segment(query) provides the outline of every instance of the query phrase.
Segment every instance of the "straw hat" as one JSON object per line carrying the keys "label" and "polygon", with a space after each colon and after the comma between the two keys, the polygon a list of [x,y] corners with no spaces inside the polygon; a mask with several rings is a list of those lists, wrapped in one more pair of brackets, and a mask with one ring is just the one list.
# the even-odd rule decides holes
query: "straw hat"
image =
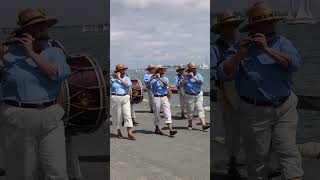
{"label": "straw hat", "polygon": [[17,23],[20,27],[11,33],[16,33],[20,31],[24,28],[28,26],[44,22],[47,23],[48,27],[50,27],[54,25],[58,22],[58,19],[54,18],[50,18],[46,16],[45,9],[42,7],[30,7],[32,8],[27,8],[21,11],[18,16],[18,20]]}
{"label": "straw hat", "polygon": [[176,68],[176,72],[180,71],[181,70],[185,70],[185,66],[182,64],[180,65]]}
{"label": "straw hat", "polygon": [[188,63],[186,72],[187,71],[189,71],[191,69],[196,69],[199,67],[197,65],[191,62],[189,63]]}
{"label": "straw hat", "polygon": [[123,64],[117,64],[115,67],[117,72],[118,71],[123,69],[127,70],[128,68],[124,66],[126,65]]}
{"label": "straw hat", "polygon": [[247,14],[248,20],[247,24],[240,29],[240,32],[248,32],[251,26],[257,23],[268,21],[271,22],[275,22],[279,21],[283,19],[283,17],[277,16],[275,16],[273,10],[271,6],[265,3],[261,2],[259,2],[250,7],[247,11]]}
{"label": "straw hat", "polygon": [[155,66],[152,64],[150,64],[150,66],[149,64],[145,70],[154,69],[155,69]]}
{"label": "straw hat", "polygon": [[228,25],[232,24],[236,26],[238,26],[246,19],[235,16],[233,11],[231,10],[225,10],[218,13],[216,18],[216,22],[215,24],[211,26],[211,29],[214,33],[219,34],[219,27],[223,26],[224,25]]}
{"label": "straw hat", "polygon": [[156,70],[157,73],[160,69],[165,69],[166,71],[167,67],[163,65],[157,65]]}

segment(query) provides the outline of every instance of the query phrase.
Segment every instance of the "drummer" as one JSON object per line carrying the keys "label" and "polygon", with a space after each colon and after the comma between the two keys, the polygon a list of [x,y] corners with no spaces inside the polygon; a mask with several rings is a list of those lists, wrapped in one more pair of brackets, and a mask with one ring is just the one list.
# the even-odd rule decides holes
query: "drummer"
{"label": "drummer", "polygon": [[185,101],[185,96],[183,90],[183,88],[181,88],[180,83],[183,78],[184,80],[184,74],[185,66],[182,64],[178,66],[176,70],[177,74],[174,78],[175,85],[177,88],[179,92],[179,96],[181,112],[181,117],[179,118],[184,119],[186,119],[185,114],[185,110],[186,106]]}
{"label": "drummer", "polygon": [[155,134],[164,135],[164,133],[160,130],[159,125],[160,120],[161,118],[160,113],[160,109],[162,109],[166,125],[168,126],[170,133],[170,137],[173,137],[177,132],[172,129],[172,120],[171,113],[170,104],[167,97],[169,83],[169,79],[164,74],[167,68],[166,67],[162,65],[158,65],[155,72],[155,76],[154,74],[149,81],[148,85],[147,85],[149,89],[151,89],[154,96],[154,103],[153,107],[154,111],[154,115],[155,121],[154,119],[155,129]]}
{"label": "drummer", "polygon": [[193,63],[190,62],[187,66],[187,76],[182,80],[181,81],[180,85],[184,87],[185,96],[187,111],[187,115],[189,123],[188,125],[188,129],[192,131],[192,121],[194,118],[194,112],[197,112],[196,113],[199,118],[202,125],[202,129],[203,131],[209,128],[210,126],[206,124],[205,113],[203,107],[203,94],[202,87],[201,87],[204,82],[204,79],[202,75],[198,72],[197,71],[197,66]]}
{"label": "drummer", "polygon": [[155,66],[152,64],[150,64],[146,69],[147,72],[145,74],[143,79],[144,81],[144,83],[146,86],[149,99],[149,103],[150,113],[153,113],[153,102],[154,96],[153,98],[152,90],[150,89],[148,89],[147,84],[148,84],[150,79],[151,79],[152,75],[154,75],[155,71]]}
{"label": "drummer", "polygon": [[132,129],[133,125],[132,119],[131,116],[131,110],[129,90],[132,84],[130,77],[126,75],[126,71],[128,68],[123,64],[117,64],[116,66],[116,70],[112,73],[112,77],[110,81],[110,87],[111,99],[110,97],[111,105],[111,113],[115,127],[117,128],[117,137],[121,139],[123,139],[124,138],[121,132],[120,125],[122,118],[124,119],[124,125],[127,129],[128,133],[128,139],[131,140],[136,140],[136,139],[133,135]]}

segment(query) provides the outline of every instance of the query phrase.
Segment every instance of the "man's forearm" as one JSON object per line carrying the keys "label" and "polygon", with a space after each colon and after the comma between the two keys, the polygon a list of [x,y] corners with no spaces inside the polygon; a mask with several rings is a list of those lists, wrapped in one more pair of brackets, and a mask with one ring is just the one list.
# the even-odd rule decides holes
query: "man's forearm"
{"label": "man's forearm", "polygon": [[120,81],[126,86],[128,86],[128,82],[122,78],[119,78]]}
{"label": "man's forearm", "polygon": [[268,48],[267,50],[266,48],[266,53],[270,55],[273,59],[279,62],[283,67],[288,68],[290,63],[290,57],[288,55],[281,52],[277,50],[272,48]]}
{"label": "man's forearm", "polygon": [[40,68],[40,69],[48,75],[51,76],[56,76],[58,72],[57,67],[53,64],[51,63],[39,54],[35,53],[35,52],[31,53],[30,52],[30,56],[33,60]]}

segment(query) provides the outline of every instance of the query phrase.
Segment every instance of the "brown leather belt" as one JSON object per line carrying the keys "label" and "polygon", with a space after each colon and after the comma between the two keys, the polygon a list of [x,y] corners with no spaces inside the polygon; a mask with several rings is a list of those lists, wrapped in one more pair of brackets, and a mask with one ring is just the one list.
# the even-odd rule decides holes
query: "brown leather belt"
{"label": "brown leather belt", "polygon": [[168,95],[166,94],[162,95],[156,94],[154,94],[154,97],[164,97]]}
{"label": "brown leather belt", "polygon": [[4,100],[4,103],[9,105],[21,108],[46,108],[55,104],[56,104],[56,100],[49,101],[45,102],[37,103],[33,103],[19,102],[11,100]]}
{"label": "brown leather belt", "polygon": [[250,104],[251,104],[259,106],[269,106],[278,107],[282,105],[282,104],[288,100],[289,96],[287,96],[283,97],[278,100],[273,102],[257,101],[254,99],[242,96],[240,96],[242,100]]}

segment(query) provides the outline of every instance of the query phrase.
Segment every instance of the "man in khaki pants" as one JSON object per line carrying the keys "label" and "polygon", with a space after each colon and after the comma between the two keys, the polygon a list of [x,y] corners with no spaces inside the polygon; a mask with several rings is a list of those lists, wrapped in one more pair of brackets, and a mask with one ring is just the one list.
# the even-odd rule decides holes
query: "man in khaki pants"
{"label": "man in khaki pants", "polygon": [[169,130],[169,136],[172,137],[178,132],[174,130],[173,129],[172,124],[172,120],[170,104],[168,98],[167,98],[169,83],[169,78],[164,75],[167,68],[165,66],[159,65],[158,65],[154,76],[152,76],[147,86],[151,89],[154,96],[153,109],[154,107],[154,119],[155,117],[154,124],[156,129],[155,130],[155,134],[162,135],[164,135],[160,129],[159,127],[161,118],[160,114],[161,108],[163,111],[164,119],[167,126]]}
{"label": "man in khaki pants", "polygon": [[59,93],[61,84],[70,74],[70,69],[66,62],[64,54],[61,49],[55,48],[49,46],[49,36],[48,29],[59,21],[53,18],[48,18],[43,8],[39,7],[28,8],[19,13],[18,20],[19,28],[14,31],[11,38],[6,43],[9,47],[7,52],[0,59],[1,84],[0,89],[1,94],[0,117],[0,130],[3,134],[1,144],[4,150],[6,177],[9,180],[36,180],[40,179],[61,180],[67,180],[65,143],[64,126],[62,119],[64,112],[63,108],[55,102]]}
{"label": "man in khaki pants", "polygon": [[239,106],[243,119],[243,123],[246,128],[246,144],[248,164],[248,180],[255,180],[260,179],[264,180],[268,179],[268,161],[270,154],[270,145],[272,145],[272,150],[278,154],[283,179],[290,180],[302,180],[303,174],[301,156],[296,146],[296,133],[298,121],[297,103],[298,99],[292,91],[292,75],[299,68],[300,62],[300,58],[296,49],[288,39],[276,33],[275,27],[276,23],[283,18],[274,15],[272,7],[267,4],[259,2],[250,7],[247,13],[248,19],[248,23],[239,30],[250,34],[249,36],[229,49],[227,58],[219,67],[219,74],[221,78],[226,79],[233,77],[235,78],[237,92],[241,98]]}
{"label": "man in khaki pants", "polygon": [[180,105],[181,113],[181,117],[179,118],[184,119],[186,119],[185,112],[186,107],[185,94],[183,90],[183,87],[180,86],[180,82],[183,78],[184,80],[184,74],[185,66],[183,65],[179,65],[176,70],[177,74],[174,78],[175,86],[177,87],[179,94]]}
{"label": "man in khaki pants", "polygon": [[124,126],[127,128],[128,134],[128,139],[131,140],[136,140],[136,139],[133,135],[133,129],[132,131],[133,124],[131,116],[131,110],[130,99],[129,90],[132,84],[130,77],[126,74],[126,70],[129,69],[123,64],[117,64],[116,66],[116,70],[112,73],[112,77],[110,81],[110,92],[111,96],[110,100],[111,108],[111,114],[113,119],[114,125],[117,130],[117,137],[121,139],[123,139],[124,138],[121,132],[120,126],[120,122],[121,122],[123,117],[124,122]]}
{"label": "man in khaki pants", "polygon": [[[222,117],[225,130],[225,142],[228,153],[229,159],[229,165],[228,174],[232,176],[240,176],[236,166],[237,164],[237,158],[240,152],[240,148],[241,128],[240,129],[241,121],[238,111],[239,105],[238,106],[239,97],[236,91],[234,82],[232,79],[227,81],[223,81],[217,76],[216,86],[219,88],[218,93],[218,102],[222,110]],[[217,66],[224,61],[228,49],[235,43],[236,39],[236,30],[239,25],[245,20],[235,16],[231,10],[225,10],[218,13],[217,17],[217,21],[211,28],[211,32],[212,32],[221,36],[215,41],[212,47],[212,56],[211,54],[212,61],[217,63],[216,67]]]}
{"label": "man in khaki pants", "polygon": [[152,90],[147,87],[148,84],[152,76],[154,75],[155,71],[155,66],[152,64],[150,64],[146,69],[147,72],[145,74],[143,78],[144,83],[146,87],[149,100],[149,103],[150,113],[153,113],[153,102],[154,98],[152,92]]}
{"label": "man in khaki pants", "polygon": [[210,126],[206,124],[205,113],[203,107],[203,92],[201,87],[204,82],[204,78],[203,77],[196,69],[198,68],[195,64],[190,62],[187,66],[187,74],[184,79],[183,78],[180,82],[180,86],[184,88],[186,104],[187,109],[188,125],[188,130],[192,130],[193,123],[192,122],[196,113],[200,120],[202,127],[203,131],[209,128],[210,128]]}

